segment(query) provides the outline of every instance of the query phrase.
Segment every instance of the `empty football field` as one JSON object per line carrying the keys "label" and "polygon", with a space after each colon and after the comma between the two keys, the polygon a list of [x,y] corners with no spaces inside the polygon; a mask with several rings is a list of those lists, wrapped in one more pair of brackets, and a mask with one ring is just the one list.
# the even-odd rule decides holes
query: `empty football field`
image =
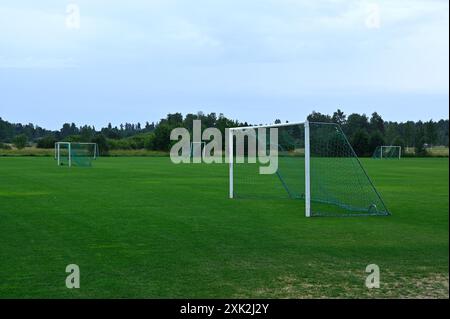
{"label": "empty football field", "polygon": [[[173,165],[168,157],[137,157],[99,158],[91,168],[58,167],[51,157],[0,157],[0,298],[245,298],[384,298],[449,297],[449,234],[448,159],[361,160],[393,216],[383,217],[327,217],[305,218],[303,201],[299,200],[258,198],[252,199],[228,199],[228,168],[226,164],[195,164]],[[365,287],[365,267],[370,264],[378,264],[381,272],[381,288],[370,290]],[[67,264],[79,264],[81,275],[81,288],[69,290],[65,285]]]}

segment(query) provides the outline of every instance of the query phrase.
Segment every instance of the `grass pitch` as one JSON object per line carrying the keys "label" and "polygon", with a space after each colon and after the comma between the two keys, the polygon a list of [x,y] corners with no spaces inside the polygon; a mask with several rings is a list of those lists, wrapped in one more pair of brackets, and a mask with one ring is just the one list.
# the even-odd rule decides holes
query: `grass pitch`
{"label": "grass pitch", "polygon": [[[386,298],[449,297],[449,200],[448,159],[405,159],[394,161],[363,160],[364,165],[393,215],[389,217],[334,218],[304,218],[303,203],[293,200],[228,200],[228,173],[226,165],[173,165],[168,158],[101,158],[90,168],[57,167],[52,158],[14,157],[0,159],[0,298],[129,298],[231,298],[235,297],[270,298]],[[82,288],[69,290],[65,286],[66,266],[73,263],[80,265]],[[368,290],[365,286],[366,266],[373,263],[379,265],[381,272],[381,289]]]}

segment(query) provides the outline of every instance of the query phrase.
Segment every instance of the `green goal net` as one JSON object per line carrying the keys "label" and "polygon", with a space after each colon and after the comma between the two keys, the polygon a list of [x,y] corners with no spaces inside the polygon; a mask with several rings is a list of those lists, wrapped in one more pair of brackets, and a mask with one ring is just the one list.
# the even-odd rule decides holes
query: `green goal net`
{"label": "green goal net", "polygon": [[59,142],[55,144],[55,157],[58,161],[58,165],[65,166],[69,166],[88,167],[92,166],[92,161],[98,158],[99,153],[98,148],[96,143],[85,143],[63,142]]}
{"label": "green goal net", "polygon": [[[353,216],[388,215],[389,213],[380,195],[377,191],[339,125],[328,123],[310,123],[306,126],[302,123],[267,126],[262,126],[255,128],[233,128],[231,132],[234,137],[232,152],[233,160],[230,166],[230,197],[236,198],[287,199],[295,199],[304,204],[307,216]],[[268,153],[270,146],[278,150],[278,168],[274,174],[260,174],[260,167],[269,165],[257,160],[260,148],[265,147]],[[278,137],[278,143],[270,142],[271,129],[276,129]],[[258,151],[253,153],[247,150],[253,144],[257,144]],[[244,140],[243,144],[237,141]]]}
{"label": "green goal net", "polygon": [[400,159],[401,157],[401,147],[399,146],[378,146],[375,150],[372,157],[375,159]]}

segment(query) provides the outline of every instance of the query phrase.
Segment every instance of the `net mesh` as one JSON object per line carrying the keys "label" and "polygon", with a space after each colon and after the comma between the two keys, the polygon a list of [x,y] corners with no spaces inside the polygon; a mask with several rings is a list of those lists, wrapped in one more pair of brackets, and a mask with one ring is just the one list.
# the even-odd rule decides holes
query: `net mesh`
{"label": "net mesh", "polygon": [[376,159],[400,159],[401,155],[401,147],[399,146],[378,146],[374,152],[372,157]]}
{"label": "net mesh", "polygon": [[[322,123],[310,123],[310,176],[311,198],[311,216],[344,216],[385,215],[389,214],[382,200],[365,171],[344,134],[338,125]],[[278,137],[278,168],[275,174],[263,175],[259,173],[259,168],[268,164],[261,164],[256,160],[256,156],[246,151],[253,139],[257,141],[256,145],[265,146],[267,150],[270,145],[270,130],[266,130],[266,136],[262,136],[259,130],[236,131],[235,135],[244,134],[244,150],[242,158],[237,155],[238,147],[234,152],[234,198],[287,198],[305,200],[305,129],[304,124],[295,124],[285,126],[277,127]]]}
{"label": "net mesh", "polygon": [[92,166],[92,162],[95,158],[95,144],[86,144],[73,143],[71,146],[72,160],[72,164],[79,167],[88,167]]}
{"label": "net mesh", "polygon": [[69,155],[70,157],[72,166],[84,167],[88,167],[92,166],[92,161],[97,158],[98,154],[97,153],[97,149],[96,144],[71,143],[70,143],[70,152],[69,149],[69,144],[60,144],[60,165],[69,165]]}

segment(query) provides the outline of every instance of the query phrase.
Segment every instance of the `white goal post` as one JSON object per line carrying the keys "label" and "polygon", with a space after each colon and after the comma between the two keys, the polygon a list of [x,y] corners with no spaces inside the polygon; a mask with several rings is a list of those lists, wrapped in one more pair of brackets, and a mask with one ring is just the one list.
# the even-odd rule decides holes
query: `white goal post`
{"label": "white goal post", "polygon": [[[287,123],[228,128],[229,198],[281,198],[300,199],[305,202],[305,217],[320,216],[347,216],[390,215],[380,195],[373,184],[340,126],[335,123],[323,123],[306,121],[298,123]],[[270,144],[271,150],[277,149],[276,158],[276,172],[272,174],[261,174],[260,168],[268,165],[266,161],[257,162],[256,157],[267,155],[267,148]],[[257,144],[258,150],[257,155],[252,150]],[[278,140],[271,140],[275,133]],[[235,144],[234,138],[240,143]]]}
{"label": "white goal post", "polygon": [[56,142],[55,145],[55,158],[57,161],[57,165],[60,166],[61,164],[61,159],[62,147],[60,146],[64,146],[67,147],[68,157],[67,155],[68,161],[68,166],[71,167],[72,165],[72,163],[71,158],[72,160],[71,151],[71,143],[69,142]]}
{"label": "white goal post", "polygon": [[297,125],[304,125],[305,129],[305,171],[305,217],[311,217],[310,198],[310,152],[309,129],[309,123],[307,120],[306,122],[288,123],[284,123],[269,125],[265,125],[253,126],[230,128],[229,131],[228,141],[229,143],[229,198],[232,199],[234,198],[234,173],[233,169],[234,163],[234,136],[236,131],[241,130],[264,128],[274,128]]}

